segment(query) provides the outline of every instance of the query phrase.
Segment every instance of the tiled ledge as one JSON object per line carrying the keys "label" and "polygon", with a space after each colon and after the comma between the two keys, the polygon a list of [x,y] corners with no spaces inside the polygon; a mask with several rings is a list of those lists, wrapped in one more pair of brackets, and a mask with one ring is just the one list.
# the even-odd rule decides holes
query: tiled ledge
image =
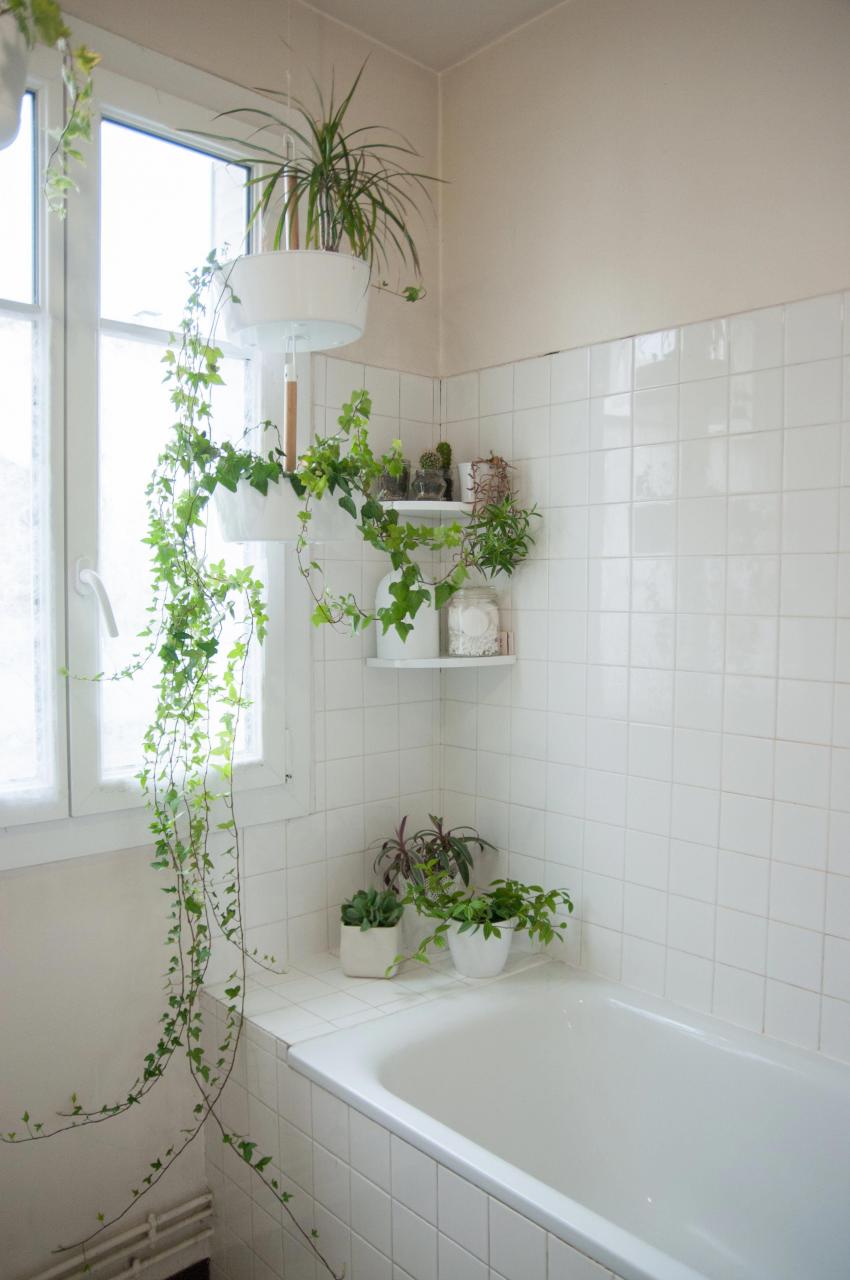
{"label": "tiled ledge", "polygon": [[[278,1057],[286,1059],[290,1046],[318,1036],[402,1011],[451,993],[496,982],[513,973],[548,961],[549,956],[516,950],[501,975],[485,980],[465,979],[455,971],[448,956],[426,965],[409,961],[393,979],[366,979],[349,977],[342,972],[338,956],[327,952],[304,958],[281,973],[264,972],[247,979],[244,1012],[248,1033],[260,1032],[276,1041]],[[205,987],[201,1001],[221,1016],[227,981]]]}

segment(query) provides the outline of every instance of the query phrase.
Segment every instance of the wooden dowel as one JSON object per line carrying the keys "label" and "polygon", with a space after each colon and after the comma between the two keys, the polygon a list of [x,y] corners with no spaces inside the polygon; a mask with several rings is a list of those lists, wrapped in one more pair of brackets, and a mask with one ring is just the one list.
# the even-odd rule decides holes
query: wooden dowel
{"label": "wooden dowel", "polygon": [[286,380],[285,387],[284,440],[284,465],[287,472],[294,472],[297,464],[297,382],[294,378]]}

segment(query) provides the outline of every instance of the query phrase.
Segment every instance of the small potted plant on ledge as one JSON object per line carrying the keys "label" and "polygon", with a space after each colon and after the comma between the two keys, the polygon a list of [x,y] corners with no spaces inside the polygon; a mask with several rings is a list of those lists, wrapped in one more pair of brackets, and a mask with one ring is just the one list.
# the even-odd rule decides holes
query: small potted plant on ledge
{"label": "small potted plant on ledge", "polygon": [[447,483],[440,454],[435,450],[423,452],[419,460],[419,467],[415,473],[412,486],[414,497],[419,500],[439,501],[445,498]]}
{"label": "small potted plant on ledge", "polygon": [[399,924],[405,907],[392,891],[372,888],[356,892],[351,899],[343,903],[341,909],[340,960],[343,972],[350,977],[379,978],[392,976],[400,944]]}
{"label": "small potted plant on ledge", "polygon": [[442,817],[429,815],[432,826],[407,834],[408,817],[404,816],[391,836],[382,841],[373,869],[381,875],[384,887],[400,896],[404,894],[406,885],[414,881],[421,885],[427,880],[429,867],[444,873],[454,882],[458,877],[468,888],[473,864],[473,847],[480,852],[496,848],[473,828],[464,826],[446,828]]}
{"label": "small potted plant on ledge", "polygon": [[538,885],[529,885],[513,879],[495,879],[486,890],[460,889],[453,877],[433,863],[424,868],[424,881],[411,880],[402,903],[412,905],[419,915],[437,921],[436,927],[421,942],[413,958],[428,963],[428,947],[444,948],[448,945],[456,970],[467,978],[488,978],[497,976],[505,968],[513,936],[526,931],[531,940],[547,946],[557,938],[561,942],[568,922],[556,918],[559,910],[573,911],[573,903],[565,889],[546,890]]}

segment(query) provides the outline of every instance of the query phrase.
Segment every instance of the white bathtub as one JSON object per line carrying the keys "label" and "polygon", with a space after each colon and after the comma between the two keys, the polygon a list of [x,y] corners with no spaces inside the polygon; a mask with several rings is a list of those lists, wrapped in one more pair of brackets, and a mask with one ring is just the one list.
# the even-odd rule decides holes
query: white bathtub
{"label": "white bathtub", "polygon": [[850,1069],[587,976],[553,963],[362,1026],[305,1042],[289,1051],[291,1065],[447,1166],[627,1280],[847,1280],[850,1275]]}

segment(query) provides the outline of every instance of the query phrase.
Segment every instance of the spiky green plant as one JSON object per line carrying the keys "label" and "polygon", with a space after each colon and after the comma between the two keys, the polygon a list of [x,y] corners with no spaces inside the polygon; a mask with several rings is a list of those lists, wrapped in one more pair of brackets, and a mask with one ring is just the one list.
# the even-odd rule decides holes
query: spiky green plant
{"label": "spiky green plant", "polygon": [[[276,250],[284,243],[287,220],[296,207],[303,213],[303,247],[336,252],[345,246],[354,255],[367,261],[373,273],[385,270],[392,256],[397,255],[402,265],[421,277],[420,255],[409,225],[410,216],[420,214],[417,197],[431,198],[426,184],[439,180],[408,167],[408,158],[419,155],[403,135],[373,124],[349,129],[347,116],[367,63],[363,63],[348,92],[337,102],[333,84],[327,103],[317,84],[318,113],[314,114],[299,98],[290,102],[298,123],[294,125],[272,111],[240,107],[221,114],[257,126],[250,142],[223,135],[206,135],[245,147],[242,163],[263,166],[263,171],[250,178],[248,184],[259,191],[254,216],[266,214],[278,196],[272,244]],[[300,144],[301,153],[290,155],[274,143],[280,133]],[[401,291],[406,300],[415,301],[424,294],[420,286],[412,285]],[[274,90],[262,90],[283,101],[287,96]]]}
{"label": "spiky green plant", "polygon": [[442,468],[442,463],[439,453],[435,451],[426,451],[421,454],[419,461],[420,470],[438,470]]}
{"label": "spiky green plant", "polygon": [[434,453],[438,456],[441,468],[448,470],[452,464],[452,449],[450,444],[446,441],[441,441],[435,446]]}

